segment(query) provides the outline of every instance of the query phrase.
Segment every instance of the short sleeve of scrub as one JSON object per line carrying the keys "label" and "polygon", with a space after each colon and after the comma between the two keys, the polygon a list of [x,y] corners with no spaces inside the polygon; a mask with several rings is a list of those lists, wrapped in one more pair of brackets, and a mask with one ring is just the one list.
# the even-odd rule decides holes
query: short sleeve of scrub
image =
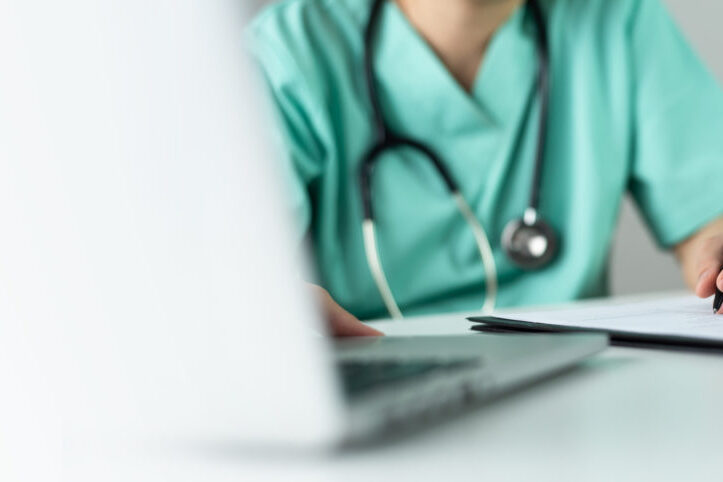
{"label": "short sleeve of scrub", "polygon": [[670,246],[680,242],[723,213],[723,182],[720,175],[723,167],[723,94],[717,82],[692,50],[659,1],[641,0],[631,26],[632,59],[636,82],[634,111],[636,128],[630,189],[650,227],[661,245]]}

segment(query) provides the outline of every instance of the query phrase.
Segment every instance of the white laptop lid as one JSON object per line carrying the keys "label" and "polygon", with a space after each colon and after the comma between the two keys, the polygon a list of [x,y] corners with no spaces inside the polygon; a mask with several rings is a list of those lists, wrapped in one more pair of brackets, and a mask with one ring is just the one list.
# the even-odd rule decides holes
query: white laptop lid
{"label": "white laptop lid", "polygon": [[178,432],[182,436],[259,440],[328,441],[338,435],[342,418],[326,340],[312,333],[321,329],[299,281],[285,210],[274,174],[275,157],[268,143],[269,124],[257,101],[265,96],[253,83],[242,54],[243,17],[235,0],[169,0],[39,1],[10,0],[0,3],[0,281],[0,377],[13,384],[15,397],[1,397],[0,413],[14,415],[7,423],[26,434],[57,428],[64,437],[92,429],[146,430],[150,433]]}

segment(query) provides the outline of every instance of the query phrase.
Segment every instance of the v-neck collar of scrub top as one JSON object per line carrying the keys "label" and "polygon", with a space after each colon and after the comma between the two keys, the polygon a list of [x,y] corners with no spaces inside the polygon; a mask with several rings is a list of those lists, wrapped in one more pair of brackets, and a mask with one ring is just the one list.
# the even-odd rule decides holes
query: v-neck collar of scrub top
{"label": "v-neck collar of scrub top", "polygon": [[427,43],[409,22],[395,2],[389,1],[385,7],[377,34],[375,60],[376,76],[380,86],[380,96],[385,116],[391,127],[401,134],[426,137],[442,133],[457,134],[486,127],[512,128],[519,120],[521,111],[525,109],[536,76],[538,61],[536,53],[534,26],[527,19],[526,8],[521,5],[495,33],[489,44],[470,93],[466,92]]}

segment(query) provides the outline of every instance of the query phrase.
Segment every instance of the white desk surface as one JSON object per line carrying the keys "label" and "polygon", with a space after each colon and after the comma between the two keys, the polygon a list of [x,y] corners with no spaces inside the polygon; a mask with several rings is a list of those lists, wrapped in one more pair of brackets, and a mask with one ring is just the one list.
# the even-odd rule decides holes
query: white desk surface
{"label": "white desk surface", "polygon": [[[611,348],[574,370],[426,428],[408,436],[364,448],[323,455],[253,450],[231,446],[195,447],[140,458],[125,455],[113,470],[123,480],[237,480],[241,481],[280,480],[376,481],[392,480],[723,480],[723,465],[718,457],[723,456],[723,356],[719,355],[623,348]],[[469,333],[469,323],[456,314],[395,323],[383,322],[374,323],[390,335],[411,334]]]}

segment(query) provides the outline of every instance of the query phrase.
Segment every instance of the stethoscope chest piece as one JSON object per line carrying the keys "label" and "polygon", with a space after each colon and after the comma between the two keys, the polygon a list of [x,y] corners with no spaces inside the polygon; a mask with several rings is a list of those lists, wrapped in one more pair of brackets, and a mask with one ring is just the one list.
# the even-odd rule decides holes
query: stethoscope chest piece
{"label": "stethoscope chest piece", "polygon": [[523,218],[510,221],[504,229],[502,237],[502,245],[509,259],[520,268],[527,270],[534,270],[543,268],[552,262],[556,256],[559,249],[559,240],[554,230],[544,221],[538,217],[536,211],[528,209]]}

